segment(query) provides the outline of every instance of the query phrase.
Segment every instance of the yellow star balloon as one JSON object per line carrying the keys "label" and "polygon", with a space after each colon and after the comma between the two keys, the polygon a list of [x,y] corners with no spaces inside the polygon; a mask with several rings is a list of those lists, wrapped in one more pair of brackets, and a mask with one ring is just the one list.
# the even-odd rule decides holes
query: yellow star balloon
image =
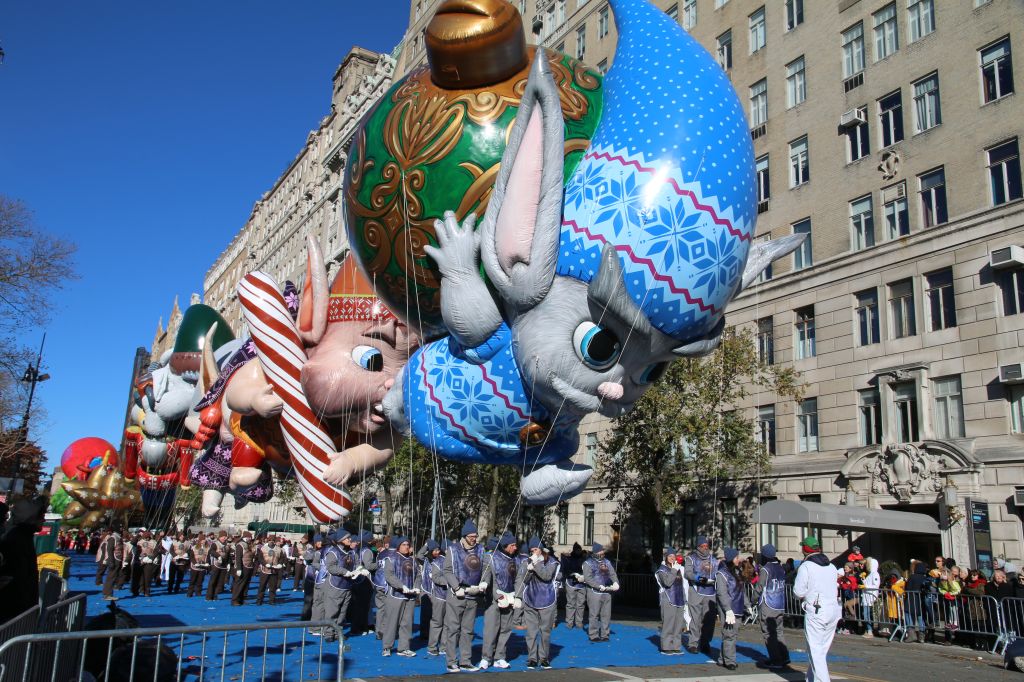
{"label": "yellow star balloon", "polygon": [[63,516],[65,520],[81,519],[81,527],[87,527],[99,524],[108,511],[122,511],[141,506],[141,498],[137,488],[123,476],[117,468],[109,465],[107,452],[101,464],[92,470],[84,481],[65,481],[61,485],[74,500],[65,511]]}

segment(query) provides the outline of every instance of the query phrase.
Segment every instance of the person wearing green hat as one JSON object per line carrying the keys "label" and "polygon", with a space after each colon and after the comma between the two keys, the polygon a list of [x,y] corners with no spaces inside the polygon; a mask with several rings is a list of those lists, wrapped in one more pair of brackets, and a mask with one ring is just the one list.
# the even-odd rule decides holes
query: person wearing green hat
{"label": "person wearing green hat", "polygon": [[807,675],[808,682],[831,682],[827,666],[827,657],[841,612],[838,599],[838,571],[821,551],[820,542],[814,536],[807,536],[801,543],[804,560],[799,566],[793,587],[793,594],[801,600],[804,613],[804,626],[809,656]]}

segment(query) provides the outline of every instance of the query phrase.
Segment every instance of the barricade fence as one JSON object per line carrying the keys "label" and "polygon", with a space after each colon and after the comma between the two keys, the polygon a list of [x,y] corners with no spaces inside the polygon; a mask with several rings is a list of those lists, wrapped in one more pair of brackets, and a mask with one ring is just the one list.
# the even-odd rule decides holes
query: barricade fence
{"label": "barricade fence", "polygon": [[[16,617],[0,625],[0,642],[8,641],[36,632],[40,618],[40,606],[37,604]],[[23,666],[25,652],[17,649],[8,650],[0,645],[0,671],[7,668]]]}
{"label": "barricade fence", "polygon": [[179,682],[198,680],[230,680],[237,682],[340,681],[343,676],[343,637],[330,641],[311,633],[335,627],[332,621],[269,623],[246,625],[197,626],[126,629],[21,635],[0,643],[0,682],[64,682],[83,679],[86,673],[98,679],[110,679],[110,670],[116,670],[120,679],[129,682]]}

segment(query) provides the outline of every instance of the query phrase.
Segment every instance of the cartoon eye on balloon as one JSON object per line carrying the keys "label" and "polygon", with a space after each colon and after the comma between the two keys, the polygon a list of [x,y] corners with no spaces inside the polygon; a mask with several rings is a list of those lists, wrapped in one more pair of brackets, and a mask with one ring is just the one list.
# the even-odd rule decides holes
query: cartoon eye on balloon
{"label": "cartoon eye on balloon", "polygon": [[666,361],[647,366],[636,380],[637,385],[647,385],[656,381],[663,376],[669,365]]}
{"label": "cartoon eye on balloon", "polygon": [[384,370],[384,359],[380,350],[371,346],[363,345],[357,345],[353,349],[351,354],[354,361],[364,369],[374,372],[379,372]]}
{"label": "cartoon eye on balloon", "polygon": [[614,333],[590,321],[586,321],[578,325],[573,335],[573,345],[578,356],[589,368],[599,371],[607,370],[615,364],[621,353],[621,345]]}

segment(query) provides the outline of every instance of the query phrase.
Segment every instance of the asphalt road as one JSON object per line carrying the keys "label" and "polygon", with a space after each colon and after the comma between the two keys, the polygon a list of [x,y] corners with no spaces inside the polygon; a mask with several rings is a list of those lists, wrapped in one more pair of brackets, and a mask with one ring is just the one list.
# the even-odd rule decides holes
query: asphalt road
{"label": "asphalt road", "polygon": [[[889,643],[881,639],[867,640],[855,635],[837,635],[830,653],[840,659],[830,663],[831,679],[855,682],[913,682],[920,681],[951,682],[1024,681],[1024,673],[1003,670],[1001,657],[959,646],[947,647],[933,644]],[[715,664],[670,665],[647,667],[600,667],[545,671],[501,672],[501,682],[571,680],[575,682],[595,682],[628,681],[695,682],[709,680],[716,682],[794,682],[804,680],[805,664],[795,664],[792,668],[776,672],[758,668],[752,664],[741,664],[737,670],[730,672]],[[787,641],[793,650],[801,650],[805,647],[801,630],[787,630]],[[373,680],[451,680],[455,675],[415,677],[395,676]],[[761,632],[755,627],[744,627],[740,636],[741,641],[759,641]],[[459,677],[469,676],[480,677],[488,672],[460,673]]]}

